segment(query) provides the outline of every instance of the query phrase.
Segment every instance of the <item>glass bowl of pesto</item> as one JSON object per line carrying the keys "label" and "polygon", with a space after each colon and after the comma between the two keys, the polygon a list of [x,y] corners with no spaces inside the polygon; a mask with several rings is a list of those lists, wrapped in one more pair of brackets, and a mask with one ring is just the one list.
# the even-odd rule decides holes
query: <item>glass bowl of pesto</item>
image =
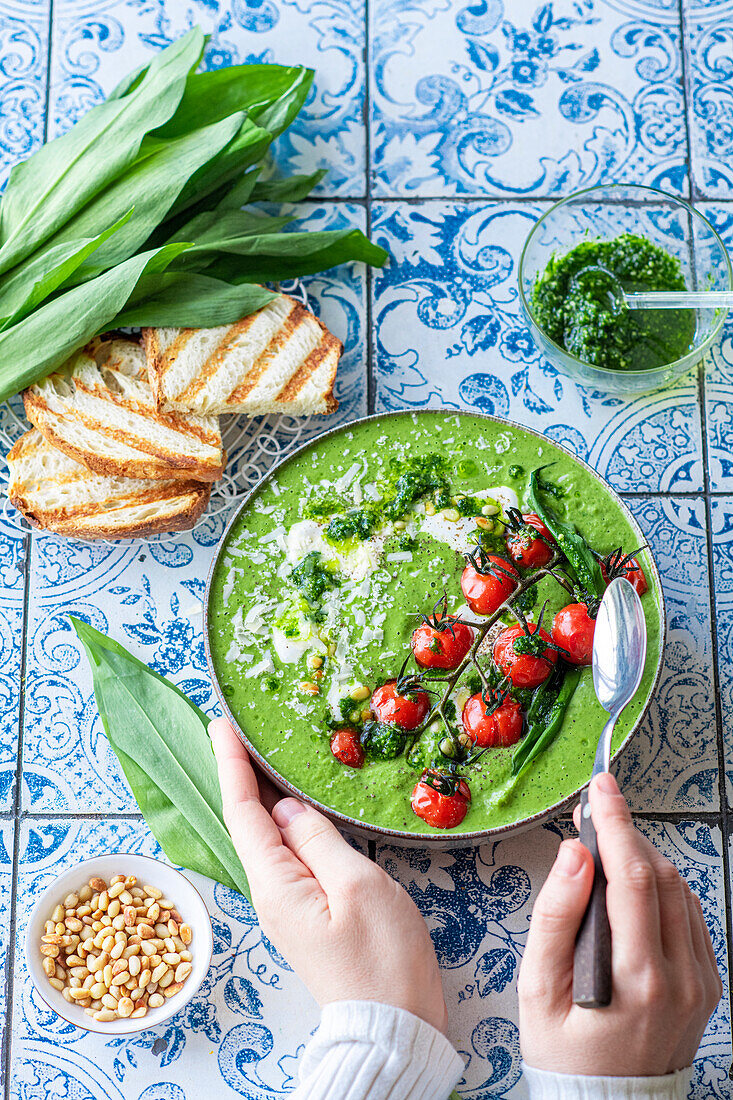
{"label": "glass bowl of pesto", "polygon": [[613,184],[579,191],[549,208],[530,231],[519,262],[519,288],[521,304],[535,342],[554,367],[590,388],[615,393],[639,393],[658,389],[686,373],[701,360],[721,332],[727,311],[723,309],[628,310],[609,291],[609,281],[629,292],[648,290],[731,290],[733,274],[728,253],[716,230],[701,213],[679,198],[649,187]]}

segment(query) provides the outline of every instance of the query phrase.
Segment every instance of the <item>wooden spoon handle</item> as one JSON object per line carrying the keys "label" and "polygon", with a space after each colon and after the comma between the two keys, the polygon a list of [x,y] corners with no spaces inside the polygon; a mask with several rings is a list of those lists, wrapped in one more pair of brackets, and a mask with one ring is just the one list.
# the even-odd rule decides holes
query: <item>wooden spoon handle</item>
{"label": "wooden spoon handle", "polygon": [[587,788],[581,795],[581,813],[580,840],[589,850],[593,856],[595,872],[592,892],[576,942],[574,960],[573,993],[573,1003],[581,1007],[596,1008],[608,1006],[611,1000],[611,935],[606,906],[606,879],[602,866],[598,849],[596,832],[591,818]]}

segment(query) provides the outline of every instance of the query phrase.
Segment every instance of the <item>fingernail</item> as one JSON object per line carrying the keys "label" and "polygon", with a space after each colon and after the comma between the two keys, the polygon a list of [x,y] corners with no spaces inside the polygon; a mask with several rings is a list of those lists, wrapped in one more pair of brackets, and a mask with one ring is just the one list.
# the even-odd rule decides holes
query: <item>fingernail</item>
{"label": "fingernail", "polygon": [[294,798],[285,798],[278,802],[273,809],[272,814],[273,819],[279,828],[286,828],[292,821],[297,816],[305,811],[305,807],[301,802]]}
{"label": "fingernail", "polygon": [[614,777],[611,773],[605,772],[597,776],[595,780],[596,789],[600,790],[602,793],[611,795],[619,793],[619,787]]}
{"label": "fingernail", "polygon": [[578,874],[584,865],[584,860],[581,854],[575,846],[563,843],[559,849],[555,864],[555,872],[565,877],[572,877]]}

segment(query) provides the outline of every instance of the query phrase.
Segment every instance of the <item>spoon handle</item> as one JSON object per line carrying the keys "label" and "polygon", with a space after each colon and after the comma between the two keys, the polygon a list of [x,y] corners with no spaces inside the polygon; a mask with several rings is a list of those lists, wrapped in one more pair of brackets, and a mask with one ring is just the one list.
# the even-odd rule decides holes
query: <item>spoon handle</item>
{"label": "spoon handle", "polygon": [[728,308],[733,306],[733,291],[675,291],[671,292],[659,291],[648,291],[650,292],[624,293],[624,300],[628,309],[647,309],[718,308]]}
{"label": "spoon handle", "polygon": [[575,944],[573,987],[573,1003],[581,1007],[596,1008],[608,1006],[611,1000],[611,935],[606,906],[606,879],[599,855],[596,831],[591,818],[587,787],[581,794],[581,820],[579,838],[593,856],[595,872],[591,897]]}

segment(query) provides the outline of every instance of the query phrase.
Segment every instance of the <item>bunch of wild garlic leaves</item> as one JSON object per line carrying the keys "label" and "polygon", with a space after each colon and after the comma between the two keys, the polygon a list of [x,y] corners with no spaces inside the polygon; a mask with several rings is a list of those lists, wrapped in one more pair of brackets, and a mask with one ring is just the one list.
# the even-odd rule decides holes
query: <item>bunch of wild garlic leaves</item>
{"label": "bunch of wild garlic leaves", "polygon": [[268,303],[274,293],[258,284],[314,273],[353,259],[383,265],[387,254],[356,229],[314,232],[282,231],[292,218],[268,216],[259,209],[241,209],[248,202],[294,202],[306,196],[323,173],[277,181],[260,181],[261,163],[271,143],[295,119],[312,85],[312,70],[256,63],[197,73],[205,45],[204,34],[196,27],[119,83],[107,100],[89,111],[64,135],[48,143],[11,171],[0,206],[0,402],[47,375],[88,339],[105,330],[125,326],[207,327],[233,323]]}

